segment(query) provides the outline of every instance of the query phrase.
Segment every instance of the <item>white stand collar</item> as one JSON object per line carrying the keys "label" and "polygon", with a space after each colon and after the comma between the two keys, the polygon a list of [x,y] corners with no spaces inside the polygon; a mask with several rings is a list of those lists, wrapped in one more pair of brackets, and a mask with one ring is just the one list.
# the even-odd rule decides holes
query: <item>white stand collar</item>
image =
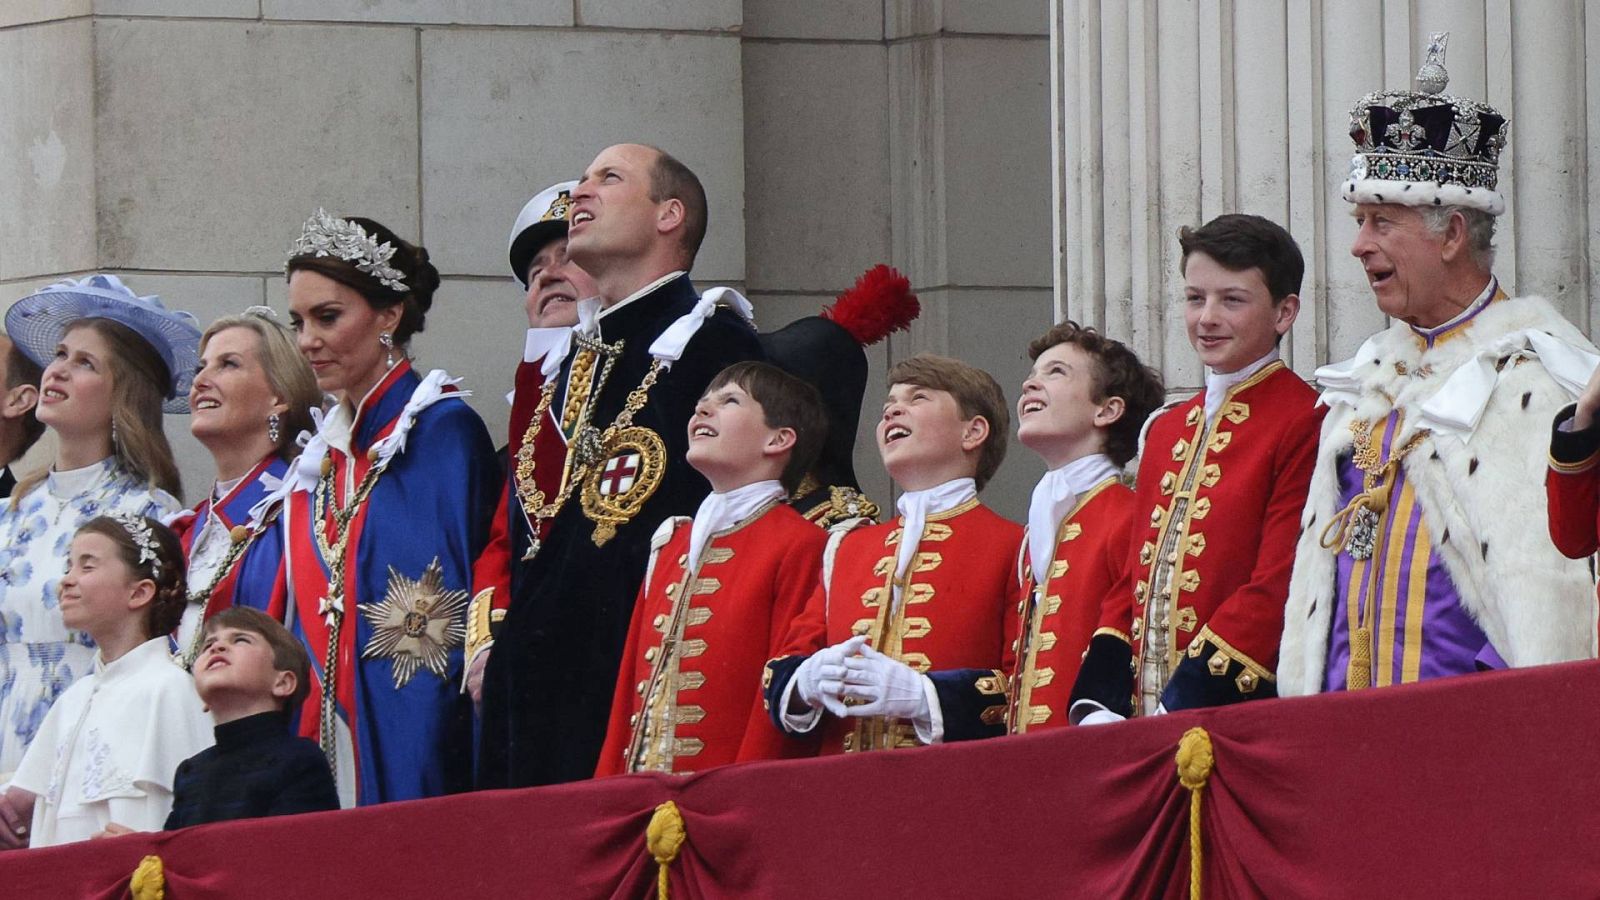
{"label": "white stand collar", "polygon": [[1076,507],[1080,497],[1105,480],[1117,476],[1119,469],[1105,454],[1091,454],[1046,472],[1034,489],[1028,513],[1028,552],[1035,583],[1042,585],[1048,578],[1048,568],[1054,557],[1056,536],[1062,522]]}
{"label": "white stand collar", "polygon": [[1204,412],[1208,423],[1213,422],[1229,390],[1234,386],[1246,380],[1265,367],[1280,358],[1280,353],[1276,347],[1264,356],[1234,372],[1221,374],[1207,368],[1204,403]]}
{"label": "white stand collar", "polygon": [[[954,508],[976,497],[977,491],[974,478],[967,477],[954,479],[927,489],[902,493],[896,502],[897,510],[902,518],[902,534],[898,548],[896,567],[896,580],[903,576],[919,545],[928,517]],[[900,589],[896,584],[895,596],[898,601]]]}
{"label": "white stand collar", "polygon": [[692,521],[688,554],[691,575],[698,575],[702,553],[712,537],[749,517],[764,505],[787,494],[778,480],[765,480],[747,484],[724,493],[713,492],[703,500]]}

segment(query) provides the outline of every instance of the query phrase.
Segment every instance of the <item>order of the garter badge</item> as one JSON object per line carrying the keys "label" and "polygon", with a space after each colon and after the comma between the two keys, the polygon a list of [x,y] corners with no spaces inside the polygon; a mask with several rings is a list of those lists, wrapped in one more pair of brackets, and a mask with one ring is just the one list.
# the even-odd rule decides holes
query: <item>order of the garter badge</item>
{"label": "order of the garter badge", "polygon": [[441,678],[446,678],[450,652],[464,644],[469,596],[465,590],[448,590],[443,587],[440,561],[436,556],[418,580],[409,579],[390,565],[388,586],[384,600],[379,603],[358,605],[359,611],[375,630],[362,655],[362,659],[389,658],[392,662],[393,681],[396,689],[404,688],[419,668],[423,666]]}
{"label": "order of the garter badge", "polygon": [[586,517],[596,523],[592,538],[596,546],[602,546],[615,536],[617,526],[632,519],[659,487],[665,471],[666,451],[663,440],[651,430],[638,426],[631,426],[618,431],[606,440],[601,456],[603,461],[591,467],[585,478],[581,500]]}

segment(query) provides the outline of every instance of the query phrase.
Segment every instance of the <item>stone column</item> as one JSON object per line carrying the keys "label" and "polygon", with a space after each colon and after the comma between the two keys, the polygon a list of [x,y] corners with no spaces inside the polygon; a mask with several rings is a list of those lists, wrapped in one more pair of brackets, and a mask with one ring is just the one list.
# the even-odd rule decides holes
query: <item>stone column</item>
{"label": "stone column", "polygon": [[1593,320],[1595,233],[1587,224],[1596,211],[1591,132],[1600,126],[1600,42],[1593,2],[1518,4],[1503,0],[1052,0],[1053,165],[1056,185],[1055,309],[1127,339],[1164,372],[1175,395],[1193,392],[1203,379],[1184,335],[1176,230],[1226,212],[1255,212],[1285,224],[1300,242],[1308,264],[1301,316],[1284,347],[1291,365],[1306,377],[1319,364],[1346,357],[1386,321],[1374,306],[1359,264],[1347,254],[1355,229],[1335,186],[1354,150],[1348,136],[1348,109],[1367,91],[1410,87],[1429,32],[1449,30],[1449,91],[1490,102],[1511,118],[1510,147],[1501,160],[1501,185],[1511,207],[1499,224],[1497,274],[1513,293],[1545,295],[1584,329]]}

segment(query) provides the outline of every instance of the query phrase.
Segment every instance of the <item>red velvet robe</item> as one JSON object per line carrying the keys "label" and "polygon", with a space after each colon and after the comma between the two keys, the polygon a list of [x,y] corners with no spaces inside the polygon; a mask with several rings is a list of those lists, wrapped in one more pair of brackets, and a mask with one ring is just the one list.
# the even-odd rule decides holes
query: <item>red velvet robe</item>
{"label": "red velvet robe", "polygon": [[[503,481],[487,544],[474,563],[472,591],[474,598],[465,658],[469,661],[491,641],[490,623],[498,624],[510,604],[510,574],[512,564],[509,533],[510,517],[524,515],[516,490],[517,455],[525,440],[539,402],[544,382],[541,359],[519,364],[515,377],[515,388],[508,430],[509,435],[505,461],[507,472]],[[533,482],[549,498],[554,498],[560,490],[567,444],[553,411],[547,410],[535,444]]]}
{"label": "red velvet robe", "polygon": [[[635,604],[596,776],[650,770],[686,773],[738,761],[812,755],[811,743],[787,739],[768,723],[761,692],[764,664],[818,584],[827,533],[806,520],[791,507],[773,502],[752,519],[712,536],[702,551],[702,565],[690,588],[687,561],[691,520],[678,518],[665,545],[653,553],[650,573]],[[648,737],[670,730],[662,751]]]}

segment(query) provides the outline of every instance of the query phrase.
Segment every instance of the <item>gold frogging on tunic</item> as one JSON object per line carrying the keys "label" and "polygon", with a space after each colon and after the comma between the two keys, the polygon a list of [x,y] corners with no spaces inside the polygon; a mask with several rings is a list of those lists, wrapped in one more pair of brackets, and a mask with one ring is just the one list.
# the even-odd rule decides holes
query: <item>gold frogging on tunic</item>
{"label": "gold frogging on tunic", "polygon": [[1184,602],[1183,593],[1197,593],[1201,583],[1200,572],[1188,567],[1190,559],[1200,557],[1206,546],[1205,536],[1194,529],[1194,523],[1206,518],[1212,506],[1210,498],[1196,496],[1201,488],[1215,488],[1224,477],[1220,464],[1209,461],[1209,455],[1223,452],[1232,442],[1232,433],[1217,430],[1223,421],[1236,426],[1248,421],[1252,412],[1248,403],[1232,399],[1240,392],[1261,382],[1283,366],[1271,363],[1228,390],[1213,422],[1207,420],[1202,404],[1190,408],[1183,422],[1193,430],[1187,438],[1179,438],[1171,448],[1171,459],[1181,464],[1176,474],[1166,472],[1160,483],[1160,493],[1171,500],[1152,509],[1151,520],[1158,540],[1142,544],[1139,559],[1148,576],[1136,584],[1134,633],[1142,636],[1139,653],[1130,663],[1139,685],[1133,702],[1136,712],[1150,713],[1157,707],[1172,670],[1177,666],[1189,640],[1180,639],[1179,631],[1193,633],[1199,622],[1192,604]]}
{"label": "gold frogging on tunic", "polygon": [[[886,656],[904,663],[922,675],[932,668],[931,660],[923,653],[904,651],[905,638],[919,639],[932,631],[933,625],[926,617],[906,616],[908,608],[930,602],[935,594],[934,585],[914,582],[914,576],[938,570],[944,562],[943,554],[936,551],[921,551],[922,544],[949,541],[954,530],[944,522],[976,507],[979,502],[974,498],[945,511],[928,517],[920,536],[911,536],[919,548],[912,556],[904,576],[896,577],[894,569],[898,559],[900,542],[906,538],[903,527],[891,529],[884,539],[886,554],[874,567],[874,573],[885,580],[882,586],[868,590],[862,597],[863,608],[874,612],[872,618],[856,622],[857,629],[865,622],[869,623],[864,631],[873,647]],[[851,733],[845,735],[843,745],[846,751],[863,751],[918,746],[914,725],[908,721],[875,716],[858,719]],[[901,588],[900,602],[894,602],[895,587]]]}
{"label": "gold frogging on tunic", "polygon": [[669,612],[655,616],[653,624],[662,637],[660,643],[646,650],[645,658],[653,667],[649,677],[636,686],[642,698],[640,712],[630,718],[631,733],[628,747],[624,752],[624,764],[627,772],[654,771],[688,773],[678,762],[701,753],[705,743],[699,738],[677,736],[677,726],[699,724],[709,713],[701,704],[680,704],[681,692],[702,689],[707,679],[704,672],[681,669],[683,661],[703,656],[710,647],[704,638],[686,638],[686,629],[707,623],[714,613],[709,605],[691,606],[695,598],[706,598],[707,604],[724,586],[719,578],[697,574],[709,567],[732,561],[736,550],[714,543],[756,521],[776,505],[776,500],[763,504],[750,515],[724,529],[713,533],[700,554],[698,566],[689,567],[687,555],[680,555],[677,564],[683,568],[683,576],[664,591],[671,602]]}
{"label": "gold frogging on tunic", "polygon": [[[1054,632],[1043,630],[1043,620],[1058,613],[1063,602],[1061,596],[1044,594],[1051,580],[1064,576],[1070,569],[1066,559],[1052,559],[1042,580],[1031,569],[1031,560],[1026,561],[1028,577],[1034,582],[1033,588],[1019,605],[1020,637],[1014,648],[1018,663],[1016,675],[1010,680],[1005,715],[1007,733],[1025,733],[1030,726],[1045,723],[1050,716],[1050,706],[1031,704],[1033,690],[1053,683],[1056,673],[1052,667],[1038,667],[1038,654],[1053,649],[1058,639]],[[1086,505],[1108,487],[1117,482],[1113,479],[1106,479],[1083,495],[1058,526],[1053,552],[1060,554],[1060,547],[1082,536],[1084,526],[1072,520],[1072,514]]]}

